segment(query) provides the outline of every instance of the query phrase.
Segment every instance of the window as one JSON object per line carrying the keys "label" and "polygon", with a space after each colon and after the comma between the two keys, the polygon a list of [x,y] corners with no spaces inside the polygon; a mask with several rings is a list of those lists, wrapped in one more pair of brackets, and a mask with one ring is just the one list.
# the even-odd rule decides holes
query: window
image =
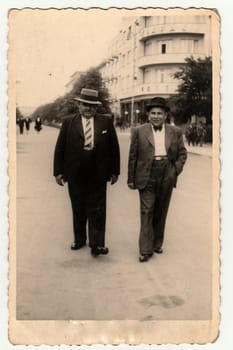
{"label": "window", "polygon": [[160,83],[164,83],[165,81],[166,73],[166,69],[161,68],[160,70],[159,68],[158,75],[158,82]]}
{"label": "window", "polygon": [[160,73],[160,83],[164,83],[164,73],[162,70]]}
{"label": "window", "polygon": [[161,46],[161,53],[164,54],[166,53],[166,44],[163,43]]}
{"label": "window", "polygon": [[194,40],[194,53],[199,53],[199,40]]}
{"label": "window", "polygon": [[144,53],[145,55],[149,55],[153,54],[153,49],[152,40],[147,40],[144,45]]}
{"label": "window", "polygon": [[194,41],[190,39],[181,39],[181,43],[180,52],[183,53],[189,54],[193,53],[194,47]]}
{"label": "window", "polygon": [[158,22],[156,23],[161,24],[165,24],[166,22],[166,16],[158,16]]}
{"label": "window", "polygon": [[152,17],[154,16],[145,16],[145,27],[149,27],[149,26],[153,25],[154,18]]}
{"label": "window", "polygon": [[150,68],[145,68],[144,71],[143,82],[146,84],[152,83],[153,81],[153,70]]}

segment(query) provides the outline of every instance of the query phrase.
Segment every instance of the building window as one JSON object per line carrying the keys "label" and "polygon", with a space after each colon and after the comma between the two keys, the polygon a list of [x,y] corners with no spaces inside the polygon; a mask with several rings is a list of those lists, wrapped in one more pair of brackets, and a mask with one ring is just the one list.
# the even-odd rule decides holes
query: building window
{"label": "building window", "polygon": [[167,72],[165,68],[162,68],[158,70],[158,83],[162,83],[166,82],[166,78]]}
{"label": "building window", "polygon": [[144,69],[143,82],[146,84],[152,83],[153,81],[153,72],[151,68],[146,68]]}
{"label": "building window", "polygon": [[160,78],[160,82],[163,83],[164,83],[164,72],[161,72]]}
{"label": "building window", "polygon": [[199,53],[199,40],[194,40],[194,53]]}
{"label": "building window", "polygon": [[152,25],[153,23],[153,16],[145,16],[145,27],[148,27]]}
{"label": "building window", "polygon": [[153,49],[152,40],[147,40],[144,45],[144,55],[149,55],[153,54]]}
{"label": "building window", "polygon": [[162,44],[161,47],[161,53],[164,54],[166,53],[166,44]]}
{"label": "building window", "polygon": [[158,16],[158,24],[165,24],[166,22],[166,16]]}

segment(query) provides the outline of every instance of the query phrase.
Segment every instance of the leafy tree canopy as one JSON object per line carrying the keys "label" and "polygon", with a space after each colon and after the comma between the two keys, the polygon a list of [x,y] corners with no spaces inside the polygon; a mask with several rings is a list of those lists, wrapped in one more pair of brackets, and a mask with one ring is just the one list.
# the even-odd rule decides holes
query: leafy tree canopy
{"label": "leafy tree canopy", "polygon": [[177,90],[178,94],[170,98],[170,104],[174,112],[174,117],[177,122],[187,122],[192,115],[203,116],[207,117],[207,123],[211,123],[212,109],[212,61],[211,57],[207,57],[203,59],[199,58],[196,60],[192,57],[188,57],[190,58],[186,58],[186,65],[182,67],[179,71],[174,74],[174,78],[181,80],[181,82]]}
{"label": "leafy tree canopy", "polygon": [[17,120],[23,117],[23,116],[18,107],[16,107],[16,120]]}
{"label": "leafy tree canopy", "polygon": [[32,116],[35,118],[38,114],[44,120],[50,121],[54,120],[58,122],[63,118],[68,115],[77,111],[76,102],[75,104],[74,98],[81,94],[80,93],[82,88],[90,88],[95,89],[99,91],[99,99],[102,103],[97,112],[101,114],[111,113],[109,105],[109,95],[108,91],[104,86],[101,74],[97,68],[91,68],[80,76],[75,83],[71,91],[62,97],[60,97],[53,102],[39,107],[35,110]]}

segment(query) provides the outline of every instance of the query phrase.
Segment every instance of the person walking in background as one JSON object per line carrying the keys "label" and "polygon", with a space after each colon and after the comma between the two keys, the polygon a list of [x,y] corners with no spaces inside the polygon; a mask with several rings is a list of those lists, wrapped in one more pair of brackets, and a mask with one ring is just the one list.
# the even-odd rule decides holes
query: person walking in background
{"label": "person walking in background", "polygon": [[24,129],[25,119],[22,117],[20,117],[18,121],[19,131],[20,129],[20,134],[23,134],[24,133]]}
{"label": "person walking in background", "polygon": [[40,117],[38,116],[35,120],[35,127],[34,125],[35,130],[39,133],[41,131],[42,127],[42,121]]}
{"label": "person walking in background", "polygon": [[26,117],[25,120],[26,132],[28,133],[29,132],[30,128],[31,119],[28,117]]}
{"label": "person walking in background", "polygon": [[120,171],[120,154],[117,136],[111,118],[97,115],[97,106],[102,104],[98,99],[98,90],[83,88],[79,97],[76,98],[78,110],[75,114],[64,120],[56,144],[54,156],[54,175],[58,184],[63,185],[67,181],[72,206],[73,216],[74,241],[70,249],[75,250],[80,249],[86,245],[87,236],[86,227],[88,222],[89,247],[91,248],[91,255],[96,257],[101,254],[108,254],[109,250],[105,245],[106,200],[106,187],[108,180],[113,184],[117,182]]}
{"label": "person walking in background", "polygon": [[197,127],[197,146],[199,143],[200,147],[202,147],[204,142],[205,142],[206,132],[205,126],[203,125],[201,121],[200,121],[199,125]]}
{"label": "person walking in background", "polygon": [[177,127],[165,123],[169,109],[166,103],[166,100],[160,97],[155,97],[147,107],[149,122],[138,127],[132,129],[131,140],[128,163],[128,187],[131,189],[139,189],[141,226],[139,240],[139,261],[144,262],[149,260],[155,252],[159,254],[163,253],[162,247],[164,239],[164,234],[166,219],[173,188],[176,186],[177,176],[181,173],[187,157],[187,152],[184,146],[182,131]]}

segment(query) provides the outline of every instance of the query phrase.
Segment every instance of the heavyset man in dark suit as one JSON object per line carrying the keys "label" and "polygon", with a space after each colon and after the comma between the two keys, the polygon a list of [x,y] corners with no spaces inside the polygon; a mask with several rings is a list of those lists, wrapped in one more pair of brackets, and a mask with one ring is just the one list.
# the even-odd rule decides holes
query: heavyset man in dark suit
{"label": "heavyset man in dark suit", "polygon": [[169,109],[166,103],[166,100],[160,97],[155,97],[147,107],[150,122],[132,129],[131,141],[128,164],[128,185],[130,189],[138,189],[140,198],[141,226],[139,240],[140,262],[148,261],[152,256],[154,252],[162,254],[163,252],[162,246],[164,238],[164,233],[166,218],[173,188],[176,186],[177,176],[181,173],[187,157],[187,153],[183,141],[182,131],[176,127],[165,123]]}
{"label": "heavyset man in dark suit", "polygon": [[85,247],[87,238],[86,227],[88,221],[88,228],[89,244],[92,256],[97,256],[101,254],[108,254],[108,249],[105,245],[106,200],[106,185],[109,180],[113,184],[117,181],[120,170],[120,156],[118,140],[111,118],[96,115],[96,107],[102,103],[98,99],[98,91],[96,90],[83,88],[79,97],[75,98],[78,104],[79,112],[64,120],[58,138],[55,149],[54,160],[54,175],[58,184],[63,185],[67,180],[72,207],[73,214],[74,242],[71,246],[72,251]]}

